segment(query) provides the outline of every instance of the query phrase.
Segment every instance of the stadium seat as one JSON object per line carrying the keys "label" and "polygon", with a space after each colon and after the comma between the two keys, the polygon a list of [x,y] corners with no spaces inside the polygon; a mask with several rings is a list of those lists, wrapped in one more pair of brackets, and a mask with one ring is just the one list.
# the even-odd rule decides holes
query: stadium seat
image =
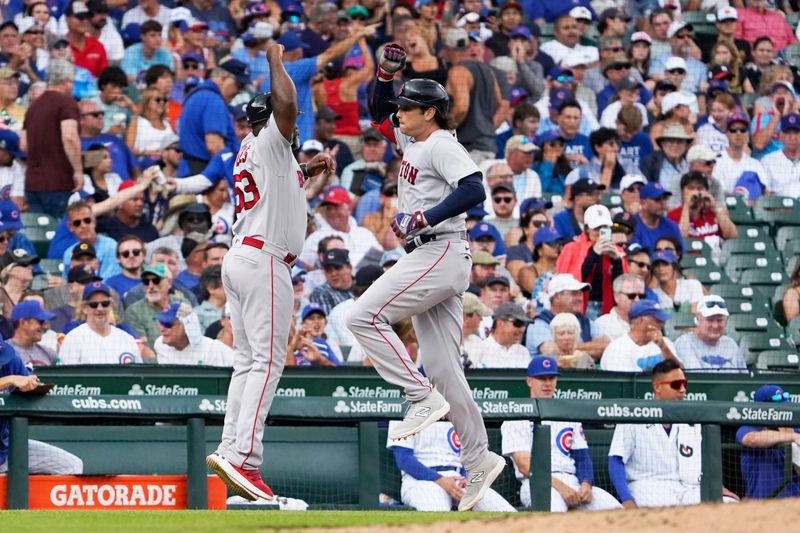
{"label": "stadium seat", "polygon": [[771,337],[780,337],[784,335],[784,329],[767,314],[753,314],[733,314],[727,318],[728,320],[726,333],[737,341],[745,336],[755,332],[769,335]]}
{"label": "stadium seat", "polygon": [[[800,44],[791,44],[784,49],[784,57],[791,65],[795,65],[800,64]],[[800,15],[800,13],[792,13],[791,16],[795,19]],[[796,20],[791,25],[793,28],[797,26],[797,20]]]}
{"label": "stadium seat", "polygon": [[36,251],[37,255],[41,258],[47,256],[47,251],[51,241],[55,234],[54,230],[38,227],[25,227],[23,232],[31,241]]}
{"label": "stadium seat", "polygon": [[720,296],[725,299],[732,298],[753,299],[764,296],[756,289],[750,287],[732,283],[721,283],[723,284],[714,285],[709,289],[710,293]]}
{"label": "stadium seat", "polygon": [[21,221],[26,228],[44,228],[48,230],[55,230],[59,223],[59,220],[46,213],[24,212],[21,215]]}
{"label": "stadium seat", "polygon": [[552,38],[554,34],[554,23],[544,23],[540,25],[539,24],[542,39],[547,38],[545,37]]}
{"label": "stadium seat", "polygon": [[770,350],[759,353],[755,368],[759,370],[788,370],[796,371],[800,369],[800,357],[796,352],[790,351],[790,352],[779,350]]}
{"label": "stadium seat", "polygon": [[758,268],[743,271],[739,280],[740,283],[755,286],[777,286],[786,282],[788,278],[781,267],[780,269],[770,268]]}
{"label": "stadium seat", "polygon": [[665,323],[665,335],[674,342],[677,338],[695,328],[695,316],[691,313],[680,313],[680,312],[672,315],[671,319]]}
{"label": "stadium seat", "polygon": [[623,206],[622,205],[622,197],[618,194],[607,193],[602,196],[601,200],[601,204],[611,209]]}
{"label": "stadium seat", "polygon": [[767,223],[760,224],[755,221],[750,225],[737,225],[738,235],[738,239],[747,239],[754,240],[768,238],[770,237],[769,226]]}
{"label": "stadium seat", "polygon": [[710,245],[705,240],[697,239],[688,239],[684,241],[685,251],[685,255],[699,255],[710,258],[713,256],[713,251]]}
{"label": "stadium seat", "polygon": [[796,345],[800,345],[800,316],[798,316],[789,321],[786,327],[786,331],[790,336]]}
{"label": "stadium seat", "polygon": [[744,254],[759,255],[769,253],[778,257],[779,253],[775,247],[774,242],[770,237],[758,239],[735,239],[723,241],[722,248],[723,257],[727,257]]}
{"label": "stadium seat", "polygon": [[771,311],[771,307],[768,301],[764,297],[760,296],[753,298],[726,298],[726,301],[729,312],[732,314],[752,313],[754,312],[759,314],[768,313]]}
{"label": "stadium seat", "polygon": [[725,197],[725,201],[731,220],[736,224],[749,224],[753,223],[753,216],[752,211],[741,195],[728,195]]}
{"label": "stadium seat", "polygon": [[707,26],[715,24],[709,17],[707,13],[698,9],[697,11],[683,11],[683,17],[684,21],[695,26]]}
{"label": "stadium seat", "polygon": [[800,226],[800,204],[795,198],[767,195],[759,197],[756,201],[753,212],[755,220],[760,222],[769,224],[775,233],[778,228],[785,226]]}
{"label": "stadium seat", "polygon": [[681,267],[685,269],[690,268],[696,268],[714,267],[718,266],[707,256],[699,255],[685,254],[681,261]]}
{"label": "stadium seat", "polygon": [[779,257],[756,255],[734,255],[727,258],[724,262],[725,271],[732,281],[739,281],[743,271],[753,269],[768,269],[776,271],[783,271],[783,265]]}
{"label": "stadium seat", "polygon": [[[800,239],[793,239],[787,241],[782,245],[778,244],[778,249],[781,251],[784,262],[787,263],[791,258],[796,256],[800,256]],[[780,229],[789,229],[788,227]]]}
{"label": "stadium seat", "polygon": [[773,336],[767,333],[755,332],[748,332],[743,334],[739,342],[740,347],[749,367],[757,363],[758,354],[766,351],[773,350],[778,350],[788,352],[797,350],[794,343],[781,336]]}
{"label": "stadium seat", "polygon": [[698,280],[705,286],[723,283],[730,283],[731,281],[723,269],[715,265],[712,265],[707,267],[687,268],[683,273]]}
{"label": "stadium seat", "polygon": [[789,241],[800,240],[800,226],[786,226],[781,228],[776,232],[775,243],[779,250],[783,250]]}
{"label": "stadium seat", "polygon": [[41,259],[40,266],[43,271],[53,276],[59,277],[62,275],[64,266],[62,260],[58,259]]}

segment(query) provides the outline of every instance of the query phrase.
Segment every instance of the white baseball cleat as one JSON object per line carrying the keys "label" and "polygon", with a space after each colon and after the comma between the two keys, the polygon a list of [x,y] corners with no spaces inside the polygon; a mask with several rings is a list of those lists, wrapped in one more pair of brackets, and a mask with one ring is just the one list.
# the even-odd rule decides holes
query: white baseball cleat
{"label": "white baseball cleat", "polygon": [[393,432],[388,436],[390,440],[400,440],[410,437],[428,427],[448,414],[450,410],[450,405],[440,393],[434,388],[428,396],[419,401],[411,403],[408,408],[402,421],[393,427]]}
{"label": "white baseball cleat", "polygon": [[459,503],[458,511],[469,511],[482,499],[485,493],[500,474],[507,464],[503,458],[492,452],[488,452],[486,458],[476,467],[467,471],[467,486],[464,494]]}

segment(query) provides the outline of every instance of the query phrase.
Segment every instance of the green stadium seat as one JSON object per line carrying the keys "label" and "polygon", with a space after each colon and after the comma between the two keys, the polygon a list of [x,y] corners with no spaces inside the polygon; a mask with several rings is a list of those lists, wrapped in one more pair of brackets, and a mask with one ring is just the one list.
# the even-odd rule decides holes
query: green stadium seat
{"label": "green stadium seat", "polygon": [[758,224],[755,220],[752,225],[737,225],[738,233],[738,239],[746,239],[755,240],[769,238],[770,236],[768,224],[756,225]]}
{"label": "green stadium seat", "polygon": [[783,296],[785,292],[788,287],[788,284],[784,284],[782,285],[776,286],[772,294],[771,300],[773,303],[782,302]]}
{"label": "green stadium seat", "polygon": [[744,356],[747,361],[748,367],[756,364],[759,353],[771,350],[778,350],[788,352],[796,350],[795,345],[783,336],[773,336],[767,333],[753,332],[748,332],[743,334],[739,342],[740,347]]}
{"label": "green stadium seat", "polygon": [[745,93],[742,95],[742,101],[745,108],[749,111],[751,110],[755,102],[761,95],[757,93]]}
{"label": "green stadium seat", "polygon": [[707,267],[689,268],[685,269],[684,272],[687,276],[698,280],[705,286],[729,282],[731,281],[723,269],[715,265],[712,265]]}
{"label": "green stadium seat", "polygon": [[[787,61],[792,65],[796,65],[800,64],[800,44],[794,44],[787,46],[784,50],[784,56]],[[800,14],[800,13],[792,13],[791,16],[796,19]],[[790,24],[793,28],[797,26],[797,20]]]}
{"label": "green stadium seat", "polygon": [[[788,24],[793,28],[797,26],[798,22],[800,22],[800,12],[791,12],[786,15]],[[788,50],[791,46],[795,46],[800,51],[800,45],[789,45],[784,51]]]}
{"label": "green stadium seat", "polygon": [[[784,244],[778,244],[778,249],[781,251],[784,263],[788,264],[788,262],[791,258],[796,256],[800,256],[800,239],[794,239],[786,241]],[[791,227],[785,227],[780,230],[788,229]]]}
{"label": "green stadium seat", "polygon": [[754,219],[772,226],[774,231],[783,226],[800,226],[800,204],[795,198],[767,195],[757,198],[753,211]]}
{"label": "green stadium seat", "polygon": [[773,254],[771,255],[780,256],[771,238],[766,237],[759,239],[735,239],[723,241],[722,250],[723,257],[729,257],[736,255],[748,254],[752,255]]}
{"label": "green stadium seat", "polygon": [[713,251],[710,245],[705,240],[697,239],[688,239],[684,241],[685,249],[685,255],[700,255],[709,258],[713,256]]}
{"label": "green stadium seat", "polygon": [[781,266],[781,269],[771,268],[760,268],[743,271],[739,280],[740,283],[755,286],[777,286],[786,282],[788,278]]}
{"label": "green stadium seat", "polygon": [[46,213],[24,212],[21,215],[21,221],[26,228],[36,228],[34,227],[44,228],[50,230],[55,230],[59,223],[59,220]]}
{"label": "green stadium seat", "polygon": [[776,338],[785,335],[784,330],[772,317],[765,313],[761,314],[752,313],[750,314],[732,314],[728,319],[726,334],[738,341],[745,336],[754,333],[762,333]]}
{"label": "green stadium seat", "polygon": [[789,321],[786,327],[787,332],[795,343],[796,345],[800,345],[800,316],[798,316]]}
{"label": "green stadium seat", "polygon": [[727,195],[725,198],[725,203],[732,221],[736,224],[749,224],[753,222],[753,216],[752,211],[741,195]]}
{"label": "green stadium seat", "polygon": [[789,241],[795,240],[800,241],[800,226],[786,226],[779,229],[776,233],[775,242],[778,249],[783,250]]}
{"label": "green stadium seat", "polygon": [[540,25],[541,37],[543,38],[548,37],[552,37],[554,34],[554,24],[552,23],[545,23]]}
{"label": "green stadium seat", "polygon": [[31,241],[36,251],[37,255],[41,258],[47,256],[47,251],[51,241],[55,234],[55,230],[38,227],[25,227],[22,231]]}
{"label": "green stadium seat", "polygon": [[759,314],[768,313],[771,311],[771,307],[768,301],[761,296],[754,298],[726,298],[726,303],[730,314],[754,313],[754,312]]}
{"label": "green stadium seat", "polygon": [[724,283],[712,286],[709,290],[711,294],[714,294],[726,299],[731,298],[754,299],[764,296],[758,290],[751,287],[730,283]]}
{"label": "green stadium seat", "polygon": [[707,13],[698,9],[697,11],[683,11],[683,17],[684,21],[694,26],[703,25],[713,25],[714,21],[709,18]]}
{"label": "green stadium seat", "polygon": [[686,254],[682,259],[681,263],[681,267],[685,269],[690,268],[697,268],[716,267],[717,265],[713,262],[711,258],[706,256],[700,255],[696,255]]}
{"label": "green stadium seat", "polygon": [[776,271],[783,271],[783,265],[779,257],[756,255],[734,255],[727,258],[724,262],[725,273],[734,281],[739,281],[743,271],[753,269],[768,269]]}
{"label": "green stadium seat", "polygon": [[618,194],[607,193],[602,196],[601,200],[601,204],[609,208],[610,209],[620,207],[622,206],[622,197]]}
{"label": "green stadium seat", "polygon": [[800,356],[794,351],[770,350],[759,353],[756,364],[756,368],[760,370],[787,371],[791,370],[794,371],[800,370]]}
{"label": "green stadium seat", "polygon": [[664,329],[667,337],[674,342],[678,337],[694,329],[695,327],[695,316],[691,313],[673,313],[670,320],[666,322]]}
{"label": "green stadium seat", "polygon": [[41,259],[40,266],[43,271],[51,275],[59,277],[62,275],[64,266],[62,260],[58,259]]}

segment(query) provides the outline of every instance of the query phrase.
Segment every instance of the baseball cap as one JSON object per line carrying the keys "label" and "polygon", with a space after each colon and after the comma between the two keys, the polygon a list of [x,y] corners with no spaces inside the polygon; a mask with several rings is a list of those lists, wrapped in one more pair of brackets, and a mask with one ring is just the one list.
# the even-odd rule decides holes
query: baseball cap
{"label": "baseball cap", "polygon": [[616,87],[617,91],[623,90],[627,90],[629,91],[641,88],[642,84],[632,77],[626,77],[621,79],[616,83]]}
{"label": "baseball cap", "polygon": [[626,211],[622,211],[614,215],[613,219],[612,231],[618,230],[622,230],[623,226],[627,228],[632,232],[635,231],[637,225],[637,221],[635,217],[630,213]]}
{"label": "baseball cap", "polygon": [[532,35],[530,28],[526,26],[522,25],[518,25],[512,30],[510,35],[510,39],[522,39],[529,40]]}
{"label": "baseball cap", "polygon": [[759,402],[772,402],[779,403],[788,402],[790,399],[790,394],[781,387],[777,385],[771,385],[763,385],[756,390],[754,397],[754,401]]}
{"label": "baseball cap", "polygon": [[715,93],[726,93],[730,94],[730,89],[727,83],[724,81],[711,80],[713,81],[710,81],[706,90],[706,94],[709,99],[715,95]]}
{"label": "baseball cap", "polygon": [[[246,110],[248,103],[240,103],[240,104],[229,106],[229,110],[232,116],[234,121],[244,120],[247,119],[247,115]],[[166,137],[171,137],[175,133],[170,133]],[[174,137],[178,140],[180,139],[177,136]],[[170,138],[166,140],[171,140]]]}
{"label": "baseball cap", "polygon": [[483,203],[478,205],[470,208],[466,211],[466,215],[467,219],[473,219],[480,220],[489,215],[489,214],[483,207]]}
{"label": "baseball cap", "polygon": [[112,293],[110,287],[100,281],[96,281],[88,284],[85,288],[83,292],[83,300],[85,301],[89,299],[94,293],[100,292],[110,297]]}
{"label": "baseball cap", "polygon": [[71,253],[71,259],[76,259],[80,257],[87,256],[96,258],[97,256],[96,251],[94,247],[91,243],[83,241],[74,246]]}
{"label": "baseball cap", "polygon": [[796,95],[793,85],[787,81],[782,80],[774,83],[770,88],[769,92],[772,93],[777,89],[782,87],[788,90],[792,95]]}
{"label": "baseball cap", "polygon": [[161,312],[153,318],[165,327],[171,327],[175,321],[185,318],[193,313],[192,308],[186,302],[171,302],[167,309]]}
{"label": "baseball cap", "polygon": [[521,202],[519,209],[520,215],[522,215],[530,211],[535,210],[545,210],[550,209],[554,206],[551,201],[540,198],[530,197],[532,198],[527,198]]}
{"label": "baseball cap", "polygon": [[507,286],[505,287],[510,287],[510,281],[504,276],[495,275],[497,276],[491,276],[487,277],[484,281],[483,286],[486,287],[490,286],[494,284],[501,284]]}
{"label": "baseball cap", "polygon": [[69,270],[67,280],[70,283],[76,282],[78,283],[85,284],[96,281],[102,281],[102,278],[95,273],[91,266],[87,265],[76,265]]}
{"label": "baseball cap", "polygon": [[287,52],[302,48],[303,49],[308,48],[308,44],[304,43],[302,39],[298,35],[295,31],[288,31],[282,34],[276,43],[283,45],[285,50]]}
{"label": "baseball cap", "polygon": [[243,86],[250,83],[250,71],[248,66],[244,63],[235,59],[229,59],[218,66],[232,75],[235,79],[237,83]]}
{"label": "baseball cap", "polygon": [[629,310],[629,318],[633,319],[645,316],[651,316],[661,322],[666,322],[671,318],[670,314],[664,311],[658,303],[651,300],[639,300],[633,304]]}
{"label": "baseball cap", "polygon": [[781,118],[781,122],[780,123],[781,127],[781,131],[785,132],[791,130],[800,130],[800,114],[790,114]]}
{"label": "baseball cap", "polygon": [[671,56],[666,60],[665,65],[665,71],[669,71],[678,69],[687,70],[687,64],[685,60],[681,57],[675,56]]}
{"label": "baseball cap", "polygon": [[514,191],[513,185],[505,183],[500,183],[491,188],[490,194],[493,195],[499,191],[505,191],[510,193],[515,194],[515,189]]}
{"label": "baseball cap", "polygon": [[668,264],[675,265],[679,263],[678,259],[676,255],[672,250],[666,249],[657,250],[651,254],[651,260],[653,264],[659,262],[663,262]]}
{"label": "baseball cap", "polygon": [[109,10],[106,0],[88,0],[86,3],[88,10],[93,13],[107,13]]}
{"label": "baseball cap", "polygon": [[300,151],[304,153],[318,153],[324,151],[324,145],[319,141],[315,139],[308,139],[301,145]]}
{"label": "baseball cap", "polygon": [[626,174],[621,178],[620,183],[620,190],[623,191],[628,189],[637,183],[643,184],[643,185],[647,183],[647,180],[642,176],[638,174]]}
{"label": "baseball cap", "polygon": [[508,153],[512,151],[521,151],[527,153],[533,152],[533,151],[538,149],[532,138],[521,135],[514,135],[507,140],[505,147],[505,152]]}
{"label": "baseball cap", "polygon": [[520,320],[526,323],[529,319],[522,307],[520,305],[513,302],[505,302],[496,308],[493,314],[494,319],[511,320]]}
{"label": "baseball cap", "polygon": [[663,91],[668,93],[670,92],[677,91],[677,88],[673,82],[667,79],[662,79],[657,81],[655,87],[655,91],[658,92]]}
{"label": "baseball cap", "polygon": [[171,271],[162,263],[155,263],[144,268],[142,273],[140,277],[143,278],[148,274],[154,275],[162,279],[171,279],[172,277]]}
{"label": "baseball cap", "polygon": [[583,6],[576,6],[569,11],[569,16],[574,19],[581,20],[592,21],[592,15],[588,8]]}
{"label": "baseball cap", "polygon": [[545,226],[540,228],[535,232],[534,237],[533,243],[535,248],[541,244],[546,243],[548,244],[553,242],[560,241],[564,238],[553,228],[549,226]]}
{"label": "baseball cap", "polygon": [[[399,246],[393,249],[385,251],[382,255],[380,261],[380,265],[382,268],[387,266],[387,265],[396,263],[402,257],[406,255],[406,253],[402,247]],[[363,266],[356,275],[356,280],[358,280],[358,275],[368,266]]]}
{"label": "baseball cap", "polygon": [[19,208],[15,202],[11,200],[0,200],[0,222],[3,224],[4,230],[20,230],[23,226]]}
{"label": "baseball cap", "polygon": [[[694,138],[691,134],[687,133],[682,125],[678,123],[669,123],[663,128],[663,132],[657,137],[656,141],[660,143],[662,140],[669,139],[692,141]],[[669,94],[675,94],[674,92]]]}
{"label": "baseball cap", "polygon": [[312,302],[306,305],[303,309],[301,315],[301,320],[305,320],[310,315],[314,313],[319,313],[326,317],[327,317],[327,313],[325,309],[321,304]]}
{"label": "baseball cap", "polygon": [[733,7],[728,5],[718,9],[716,12],[716,21],[719,22],[731,20],[738,20],[738,15],[737,10]]}
{"label": "baseball cap", "polygon": [[73,1],[67,8],[65,12],[67,16],[83,17],[87,17],[91,15],[89,9],[85,3],[80,1]]}
{"label": "baseball cap", "polygon": [[574,75],[572,71],[565,67],[560,65],[556,65],[550,69],[547,75],[547,79],[552,81],[560,76],[568,75],[570,76]]}
{"label": "baseball cap", "polygon": [[[366,265],[360,268],[354,277],[354,285],[361,287],[368,287],[384,274],[384,269],[376,265],[370,265]],[[401,251],[402,247],[400,247]]]}
{"label": "baseball cap", "polygon": [[469,292],[465,292],[463,296],[463,314],[472,314],[476,313],[483,317],[492,316],[492,310],[480,301],[479,297]]}
{"label": "baseball cap", "polygon": [[345,249],[335,248],[336,249],[331,249],[326,252],[324,257],[321,262],[322,267],[331,266],[345,266],[350,265],[349,251]]}
{"label": "baseball cap", "polygon": [[188,23],[193,20],[191,12],[188,8],[182,7],[177,7],[172,9],[171,8],[169,19],[170,24],[178,27],[184,32],[188,26]]}
{"label": "baseball cap", "polygon": [[574,100],[572,92],[567,89],[563,88],[556,88],[550,92],[549,97],[549,105],[550,109],[558,111],[564,103]]}
{"label": "baseball cap", "polygon": [[729,69],[726,65],[715,65],[710,68],[707,75],[709,81],[721,81],[733,79],[734,75]]}
{"label": "baseball cap", "polygon": [[373,140],[374,141],[379,141],[383,142],[385,139],[383,135],[380,131],[373,127],[370,127],[362,131],[361,136],[363,141]]}
{"label": "baseball cap", "polygon": [[463,50],[469,47],[469,36],[467,31],[463,28],[454,27],[456,28],[450,28],[446,31],[444,41],[444,47],[457,50]]}
{"label": "baseball cap", "polygon": [[568,291],[584,291],[589,290],[590,286],[589,284],[578,281],[572,274],[566,273],[554,275],[549,284],[547,291],[551,297],[561,292]]}
{"label": "baseball cap", "polygon": [[320,106],[317,111],[316,116],[316,120],[336,121],[342,118],[342,116],[329,107],[325,106]]}
{"label": "baseball cap", "polygon": [[498,259],[491,254],[483,250],[477,250],[471,253],[473,266],[474,265],[491,266],[499,264]]}
{"label": "baseball cap", "polygon": [[687,29],[689,32],[693,31],[693,25],[682,20],[674,20],[670,25],[667,33],[667,37],[671,39],[679,32],[684,29]]}
{"label": "baseball cap", "polygon": [[[571,184],[571,197],[574,199],[578,195],[587,193],[591,194],[599,190],[605,190],[605,185],[598,183],[587,177],[581,177]],[[572,174],[577,171],[583,172],[585,169],[575,169],[569,173]],[[569,180],[569,174],[566,179]]]}
{"label": "baseball cap", "polygon": [[348,191],[344,187],[338,186],[330,186],[324,193],[323,198],[320,204],[322,205],[327,204],[341,205],[345,204],[351,206],[352,202]]}
{"label": "baseball cap", "polygon": [[601,227],[611,227],[613,223],[611,217],[610,213],[607,207],[600,204],[590,205],[585,211],[584,216],[584,224],[591,229],[597,229]]}
{"label": "baseball cap", "polygon": [[291,272],[291,276],[293,285],[303,282],[305,282],[305,278],[307,274],[306,270],[296,264],[292,268]]}
{"label": "baseball cap", "polygon": [[715,295],[707,295],[701,299],[697,306],[697,313],[704,317],[708,317],[720,315],[729,316],[730,314],[727,308],[726,301],[721,296]]}
{"label": "baseball cap", "polygon": [[664,186],[657,182],[647,182],[640,190],[640,199],[652,199],[654,200],[659,199],[665,196],[670,196],[673,194],[662,187]]}
{"label": "baseball cap", "polygon": [[630,20],[629,16],[625,14],[620,12],[616,7],[611,7],[602,11],[599,16],[599,20],[604,20],[612,18],[620,18],[626,22]]}
{"label": "baseball cap", "polygon": [[710,147],[704,144],[693,144],[688,151],[686,157],[688,163],[699,161],[715,161],[718,156]]}
{"label": "baseball cap", "polygon": [[241,36],[242,42],[249,42],[255,40],[262,40],[271,39],[274,34],[274,27],[268,22],[260,21],[250,25],[245,33]]}
{"label": "baseball cap", "polygon": [[42,321],[48,321],[53,319],[55,315],[45,310],[39,302],[35,300],[24,300],[12,308],[12,320],[17,321],[23,319],[36,319]]}
{"label": "baseball cap", "polygon": [[599,59],[599,54],[596,50],[596,47],[569,52],[561,62],[561,65],[566,68],[572,68],[580,66],[587,66],[598,61]]}
{"label": "baseball cap", "polygon": [[646,32],[642,31],[637,31],[632,34],[630,40],[631,43],[641,42],[645,42],[652,45],[652,39],[650,35]]}
{"label": "baseball cap", "polygon": [[534,356],[528,366],[527,373],[528,377],[535,377],[558,376],[559,372],[557,362],[555,358],[548,356]]}
{"label": "baseball cap", "polygon": [[487,236],[491,237],[497,242],[503,242],[498,231],[493,225],[485,222],[480,222],[473,227],[469,234],[470,239],[474,241]]}
{"label": "baseball cap", "polygon": [[170,132],[162,138],[160,145],[160,150],[165,150],[175,145],[179,144],[180,138],[174,132]]}
{"label": "baseball cap", "polygon": [[730,127],[733,123],[739,122],[749,126],[749,121],[748,117],[744,114],[740,112],[735,112],[729,116],[726,122],[726,127]]}
{"label": "baseball cap", "polygon": [[564,139],[559,129],[553,129],[545,132],[537,136],[536,142],[540,146],[546,143],[549,143],[557,140],[561,140],[563,142]]}

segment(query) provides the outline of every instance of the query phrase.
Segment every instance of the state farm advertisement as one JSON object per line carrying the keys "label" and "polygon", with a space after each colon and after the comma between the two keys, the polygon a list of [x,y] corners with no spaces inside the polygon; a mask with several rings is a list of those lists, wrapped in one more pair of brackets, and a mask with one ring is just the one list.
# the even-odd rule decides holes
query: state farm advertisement
{"label": "state farm advertisement", "polygon": [[[29,509],[95,509],[112,510],[119,509],[166,510],[187,508],[186,490],[187,486],[187,476],[29,476]],[[226,489],[224,483],[215,476],[207,476],[208,494],[208,508],[225,510],[226,506]],[[0,509],[6,509],[7,476],[0,476]]]}

